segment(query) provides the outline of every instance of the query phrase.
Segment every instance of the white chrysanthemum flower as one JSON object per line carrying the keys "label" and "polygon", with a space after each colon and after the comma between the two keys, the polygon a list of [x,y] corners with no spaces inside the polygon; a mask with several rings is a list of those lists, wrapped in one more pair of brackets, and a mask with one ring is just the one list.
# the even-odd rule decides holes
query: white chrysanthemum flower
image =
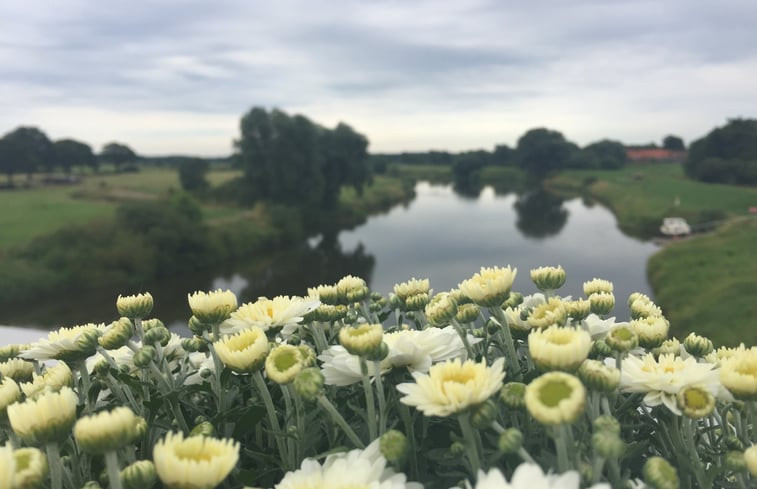
{"label": "white chrysanthemum flower", "polygon": [[682,388],[690,386],[699,387],[709,392],[714,396],[722,395],[719,370],[714,364],[706,363],[699,363],[692,357],[684,359],[670,354],[663,354],[656,360],[653,354],[647,354],[642,358],[630,355],[623,360],[621,374],[621,390],[627,392],[638,392],[646,394],[643,401],[647,406],[656,406],[663,404],[673,413],[681,416],[681,412],[677,405],[676,395]]}
{"label": "white chrysanthemum flower", "polygon": [[406,298],[419,294],[429,294],[430,283],[429,279],[419,279],[413,278],[410,280],[399,284],[395,284],[393,289],[395,295],[404,301]]}
{"label": "white chrysanthemum flower", "polygon": [[[707,362],[711,363],[720,364],[724,360],[732,357],[740,353],[747,351],[747,349],[744,343],[740,343],[738,347],[726,347],[724,346],[716,349],[711,352],[704,357]],[[685,352],[685,348],[681,348],[681,352]]]}
{"label": "white chrysanthemum flower", "polygon": [[757,399],[757,349],[751,348],[732,352],[727,352],[723,351],[724,358],[721,360],[720,379],[725,388],[726,388],[738,398],[743,399],[752,400]]}
{"label": "white chrysanthemum flower", "polygon": [[230,318],[221,325],[221,333],[226,334],[231,334],[254,326],[266,331],[271,328],[282,327],[282,336],[286,337],[294,333],[298,325],[306,314],[314,310],[320,305],[320,301],[313,299],[308,299],[296,296],[278,296],[273,299],[261,298],[252,303],[245,303],[232,313]]}
{"label": "white chrysanthemum flower", "polygon": [[83,417],[76,422],[73,432],[75,439],[82,450],[89,453],[99,454],[117,450],[129,444],[135,438],[138,418],[128,407],[118,407],[110,411],[102,411],[96,414]]}
{"label": "white chrysanthemum flower", "polygon": [[185,439],[183,433],[168,433],[165,438],[156,443],[153,450],[153,458],[157,474],[165,486],[170,489],[213,489],[225,479],[238,461],[240,444],[230,439],[219,439],[203,436],[194,436]]}
{"label": "white chrysanthemum flower", "polygon": [[529,334],[528,341],[529,349],[535,364],[540,368],[547,370],[566,370],[571,371],[577,369],[583,361],[587,358],[592,345],[592,340],[590,334],[582,329],[568,327],[552,326],[547,328],[534,330]]}
{"label": "white chrysanthemum flower", "polygon": [[579,325],[590,334],[593,340],[604,339],[608,332],[617,325],[625,324],[629,323],[615,323],[615,317],[604,319],[597,315],[592,313],[587,316]]}
{"label": "white chrysanthemum flower", "polygon": [[41,392],[48,390],[56,391],[65,386],[73,387],[73,373],[65,362],[59,362],[51,367],[47,367],[43,374],[39,375],[35,373],[31,382],[23,383],[19,385],[27,398],[33,398]]}
{"label": "white chrysanthemum flower", "polygon": [[209,381],[209,374],[215,373],[215,365],[212,357],[202,352],[193,352],[188,355],[189,364],[193,367],[193,372],[189,375],[187,377],[184,382],[185,385],[191,385],[200,384]]}
{"label": "white chrysanthemum flower", "polygon": [[[38,488],[42,486],[48,475],[48,464],[46,455],[41,451],[35,448],[30,447],[15,449],[13,453],[15,464],[15,474],[13,474],[12,489],[27,489]],[[0,483],[0,489],[4,487]]]}
{"label": "white chrysanthemum flower", "polygon": [[237,308],[237,299],[235,294],[228,290],[224,291],[217,289],[216,291],[208,292],[199,291],[188,295],[188,302],[194,316],[202,322],[209,324],[215,324],[220,323],[228,318],[232,311]]}
{"label": "white chrysanthemum flower", "polygon": [[322,466],[314,459],[307,459],[303,461],[300,469],[287,473],[279,483],[275,485],[275,489],[354,489],[358,488],[383,489],[424,489],[420,483],[407,482],[405,474],[394,472],[380,452],[379,440],[376,440],[363,450],[356,449],[346,453],[329,455]]}
{"label": "white chrysanthemum flower", "polygon": [[97,339],[105,330],[105,324],[90,324],[76,326],[69,328],[64,327],[49,333],[47,338],[43,338],[34,343],[26,350],[17,357],[32,360],[48,360],[52,359],[65,360],[82,360],[93,354],[97,345]]}
{"label": "white chrysanthemum flower", "polygon": [[[392,369],[405,367],[412,371],[427,372],[432,364],[457,358],[464,360],[468,357],[463,343],[458,334],[451,325],[444,328],[428,328],[424,330],[405,330],[384,334],[383,339],[388,348],[388,354],[381,362],[382,375]],[[322,363],[322,369],[326,384],[344,386],[361,381],[359,358],[351,354],[343,347],[339,345],[335,345],[323,352],[319,357]],[[369,375],[375,376],[375,369],[374,362],[368,362]],[[468,335],[468,340],[472,345],[482,340]]]}
{"label": "white chrysanthemum flower", "polygon": [[7,407],[17,401],[21,396],[21,392],[17,383],[11,377],[7,377],[0,379],[0,418],[4,418]]}
{"label": "white chrysanthemum flower", "polygon": [[8,444],[0,447],[0,489],[12,489],[13,479],[15,471],[15,460],[13,454],[13,449],[12,445]]}
{"label": "white chrysanthemum flower", "polygon": [[7,414],[13,431],[21,438],[29,444],[44,444],[51,441],[57,441],[67,436],[76,419],[76,410],[78,399],[73,390],[64,386],[59,392],[48,392],[43,394],[36,399],[14,404],[8,407]]}
{"label": "white chrysanthemum flower", "polygon": [[472,278],[466,280],[459,284],[459,289],[462,294],[467,297],[477,305],[487,307],[500,306],[507,298],[517,273],[517,269],[512,269],[509,265],[505,268],[495,267],[488,268],[482,267],[479,273],[474,274]]}
{"label": "white chrysanthemum flower", "polygon": [[[562,474],[545,474],[539,465],[529,463],[523,463],[516,468],[509,483],[497,468],[490,469],[488,473],[479,470],[477,481],[474,489],[580,489],[580,474],[576,471],[568,471]],[[591,486],[587,489],[610,489],[610,485],[606,483],[600,483]]]}
{"label": "white chrysanthemum flower", "polygon": [[0,378],[10,377],[18,382],[22,382],[31,380],[35,370],[34,363],[18,358],[13,358],[4,362],[0,362]]}
{"label": "white chrysanthemum flower", "polygon": [[471,360],[463,361],[457,359],[434,365],[429,370],[428,374],[413,372],[415,383],[402,383],[397,386],[397,390],[404,395],[400,400],[403,404],[414,406],[428,416],[437,416],[444,417],[464,410],[468,407],[482,403],[491,397],[501,387],[505,374],[503,370],[504,366],[504,358],[499,358],[491,366],[487,366],[485,362],[477,363]]}
{"label": "white chrysanthemum flower", "polygon": [[232,370],[239,373],[245,373],[254,371],[261,367],[265,361],[269,348],[268,340],[263,330],[257,327],[252,327],[236,334],[227,336],[213,344],[218,356],[225,365]]}

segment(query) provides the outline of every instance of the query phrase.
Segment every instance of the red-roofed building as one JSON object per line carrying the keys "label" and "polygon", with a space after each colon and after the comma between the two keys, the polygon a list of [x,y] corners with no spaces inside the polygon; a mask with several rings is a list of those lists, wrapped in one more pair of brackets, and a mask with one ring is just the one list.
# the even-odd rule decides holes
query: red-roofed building
{"label": "red-roofed building", "polygon": [[674,151],[662,148],[626,148],[626,151],[629,162],[667,162],[671,161],[680,162],[686,157],[686,151]]}

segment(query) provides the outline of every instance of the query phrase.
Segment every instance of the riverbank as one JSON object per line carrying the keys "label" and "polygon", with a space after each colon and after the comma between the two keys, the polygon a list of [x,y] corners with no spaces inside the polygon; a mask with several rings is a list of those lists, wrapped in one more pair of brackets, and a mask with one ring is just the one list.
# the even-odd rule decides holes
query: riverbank
{"label": "riverbank", "polygon": [[[104,185],[94,182],[64,189],[52,188],[50,196],[41,188],[13,191],[1,197],[22,215],[4,216],[6,220],[16,219],[16,230],[11,244],[0,251],[0,303],[4,310],[34,308],[42,297],[55,297],[55,301],[65,301],[68,295],[113,291],[112,296],[146,290],[156,282],[187,277],[240,260],[255,259],[300,245],[311,234],[355,227],[374,213],[382,212],[413,197],[413,183],[386,176],[376,176],[360,195],[350,189],[343,189],[336,209],[327,212],[257,204],[251,208],[226,206],[210,201],[196,200],[176,190],[173,184],[179,182],[174,170],[150,169],[141,174],[115,175]],[[22,202],[31,203],[35,198],[45,205],[31,205],[28,214],[24,214]],[[210,179],[217,184],[234,177],[232,172]],[[24,220],[33,224],[24,228]],[[47,227],[41,225],[38,220],[46,221]],[[47,214],[55,217],[40,219]],[[143,188],[141,181],[149,181]]]}
{"label": "riverbank", "polygon": [[693,223],[724,221],[722,225],[710,233],[670,244],[651,257],[647,266],[647,275],[657,303],[661,305],[671,323],[672,333],[681,338],[692,331],[707,335],[718,345],[734,345],[740,342],[753,343],[757,340],[755,297],[757,293],[757,262],[754,251],[757,240],[757,219],[747,217],[748,208],[757,204],[757,188],[705,183],[687,179],[678,164],[628,165],[619,171],[565,171],[549,180],[546,185],[551,190],[566,193],[577,193],[600,201],[614,212],[623,231],[632,235],[648,238],[656,234],[664,216],[681,216]]}

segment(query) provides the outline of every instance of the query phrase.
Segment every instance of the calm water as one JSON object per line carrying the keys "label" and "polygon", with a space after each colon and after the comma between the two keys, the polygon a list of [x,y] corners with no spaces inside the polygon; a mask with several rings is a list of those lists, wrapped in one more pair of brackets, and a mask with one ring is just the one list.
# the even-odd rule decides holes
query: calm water
{"label": "calm water", "polygon": [[[263,295],[304,294],[308,286],[334,282],[348,273],[365,277],[372,289],[387,294],[394,284],[412,278],[429,278],[433,289],[437,291],[449,290],[484,266],[514,266],[519,270],[514,289],[528,294],[535,290],[529,279],[529,270],[534,267],[560,264],[567,270],[568,280],[562,294],[581,295],[582,283],[594,276],[614,281],[617,301],[621,306],[632,291],[650,293],[645,274],[647,259],[657,246],[624,235],[617,227],[614,216],[600,205],[589,205],[580,199],[563,200],[539,191],[519,196],[514,194],[498,195],[488,186],[476,196],[460,196],[450,186],[419,183],[416,187],[416,198],[406,205],[399,205],[384,214],[373,216],[359,227],[333,235],[313,237],[306,243],[285,252],[169,283],[159,283],[146,286],[156,299],[155,316],[176,327],[190,316],[186,301],[187,292],[229,287],[245,302]],[[64,296],[43,299],[36,307],[0,313],[0,323],[48,328],[88,322],[103,322],[115,319],[115,299],[118,294],[131,292],[104,290],[82,296]],[[8,335],[0,338],[0,344],[17,341]],[[627,312],[620,306],[617,314],[623,318]]]}

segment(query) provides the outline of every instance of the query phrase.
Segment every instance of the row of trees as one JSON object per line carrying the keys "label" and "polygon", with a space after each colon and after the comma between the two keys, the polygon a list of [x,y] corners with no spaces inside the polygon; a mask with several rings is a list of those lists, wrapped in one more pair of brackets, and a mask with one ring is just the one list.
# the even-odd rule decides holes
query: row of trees
{"label": "row of trees", "polygon": [[687,158],[684,163],[684,168],[688,176],[702,181],[738,184],[757,184],[757,119],[732,119],[724,126],[713,130],[705,136],[691,143]]}
{"label": "row of trees", "polygon": [[244,172],[245,191],[251,193],[253,198],[302,207],[333,208],[338,201],[341,186],[352,186],[361,192],[364,185],[369,182],[371,174],[367,159],[368,139],[344,123],[340,123],[332,130],[314,123],[302,115],[291,116],[282,111],[275,109],[269,112],[260,107],[254,107],[241,120],[241,138],[234,143],[238,153],[238,160]]}
{"label": "row of trees", "polygon": [[69,176],[75,166],[87,167],[97,171],[101,163],[110,163],[115,165],[118,171],[124,164],[137,160],[138,156],[128,146],[117,143],[106,144],[99,155],[95,155],[91,148],[88,144],[72,139],[50,140],[44,132],[34,127],[20,127],[0,137],[0,172],[7,176],[8,186],[13,186],[13,176],[17,174],[25,174],[30,178],[33,173],[44,172],[50,173],[58,168]]}

